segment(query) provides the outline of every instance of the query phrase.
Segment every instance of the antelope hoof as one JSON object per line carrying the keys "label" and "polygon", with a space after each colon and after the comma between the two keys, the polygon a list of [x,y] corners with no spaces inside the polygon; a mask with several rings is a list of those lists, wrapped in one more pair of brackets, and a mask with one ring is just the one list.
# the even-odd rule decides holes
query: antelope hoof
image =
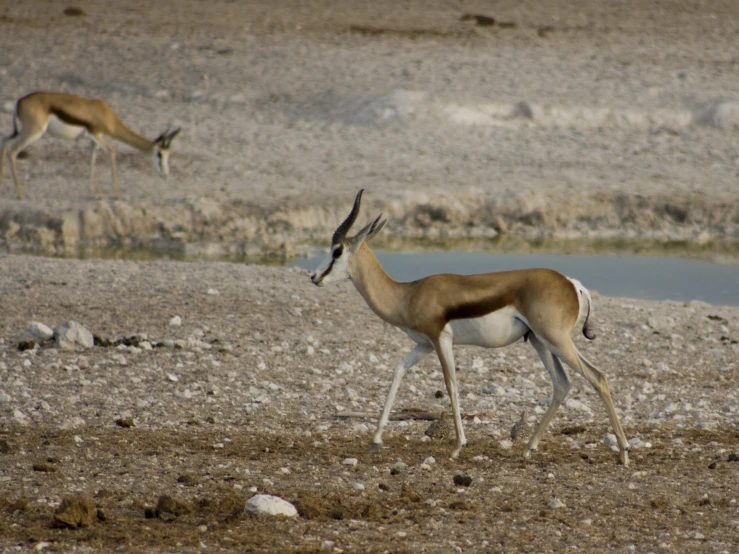
{"label": "antelope hoof", "polygon": [[620,461],[625,467],[629,467],[629,462],[628,451],[624,450],[621,454],[620,457]]}
{"label": "antelope hoof", "polygon": [[381,442],[374,442],[374,441],[370,444],[370,448],[373,450],[381,449],[383,447],[383,443]]}
{"label": "antelope hoof", "polygon": [[466,446],[466,441],[465,443],[458,445],[452,453],[451,458],[454,459],[458,458],[459,455],[463,447]]}

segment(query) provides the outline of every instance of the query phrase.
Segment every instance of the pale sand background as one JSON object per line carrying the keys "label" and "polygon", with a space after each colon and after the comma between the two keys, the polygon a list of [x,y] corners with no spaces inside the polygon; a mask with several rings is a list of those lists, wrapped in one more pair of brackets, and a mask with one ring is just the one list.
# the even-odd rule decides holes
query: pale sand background
{"label": "pale sand background", "polygon": [[[610,236],[736,240],[739,235],[737,128],[739,124],[739,8],[735,2],[552,1],[478,2],[84,2],[84,18],[61,15],[66,3],[26,1],[0,7],[3,58],[0,62],[0,97],[9,109],[16,98],[36,89],[62,90],[105,99],[130,126],[152,138],[170,125],[184,129],[173,145],[172,178],[160,181],[146,159],[120,145],[121,202],[112,203],[108,160],[98,157],[98,184],[107,193],[103,203],[90,195],[86,140],[76,145],[49,139],[30,148],[31,159],[20,161],[29,199],[16,202],[12,185],[0,190],[0,233],[7,245],[63,252],[80,245],[140,244],[188,247],[192,252],[260,253],[313,237],[324,242],[360,187],[368,188],[367,205],[391,215],[390,230],[396,235],[491,235],[502,230],[515,235]],[[493,15],[499,23],[487,28],[460,19],[465,13]],[[11,114],[0,114],[4,134],[11,130]]]}

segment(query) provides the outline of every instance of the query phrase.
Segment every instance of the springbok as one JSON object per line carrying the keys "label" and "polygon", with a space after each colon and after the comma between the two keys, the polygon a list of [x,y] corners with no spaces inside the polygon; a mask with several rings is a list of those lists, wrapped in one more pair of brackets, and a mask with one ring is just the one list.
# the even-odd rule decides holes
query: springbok
{"label": "springbok", "polygon": [[489,348],[504,347],[522,339],[529,341],[541,359],[552,380],[553,392],[550,404],[541,421],[532,434],[524,452],[526,459],[535,450],[548,425],[570,389],[570,383],[562,365],[562,360],[592,384],[601,397],[618,440],[621,464],[628,465],[629,446],[612,400],[606,376],[579,353],[572,339],[572,330],[579,329],[587,339],[595,338],[588,330],[588,320],[591,310],[591,295],[581,283],[549,269],[531,269],[471,275],[437,274],[411,282],[397,282],[388,276],[367,244],[386,224],[381,214],[352,237],[347,236],[359,213],[362,190],[360,190],[349,215],[334,232],[330,253],[311,276],[312,282],[318,286],[348,278],[373,311],[383,320],[405,332],[417,344],[394,369],[393,380],[372,443],[373,448],[382,446],[382,432],[387,423],[400,382],[405,372],[434,350],[439,359],[451,405],[456,434],[456,446],[451,457],[457,457],[466,441],[460,414],[453,348],[454,344],[476,345]]}
{"label": "springbok", "polygon": [[[115,197],[119,198],[119,188],[117,179],[115,151],[105,137],[109,137],[118,140],[153,156],[153,163],[162,177],[167,177],[169,173],[168,159],[171,142],[181,129],[168,130],[152,141],[136,133],[126,126],[103,100],[85,98],[69,94],[50,92],[35,92],[18,99],[15,110],[13,133],[0,142],[0,188],[3,183],[5,158],[9,155],[11,168],[19,199],[23,198],[22,184],[16,168],[16,156],[25,148],[42,137],[47,131],[54,137],[73,140],[85,133],[91,140],[90,162],[91,170],[90,180],[92,193],[99,194],[94,178],[94,168],[97,151],[100,146],[110,154]],[[18,129],[19,120],[22,127]]]}

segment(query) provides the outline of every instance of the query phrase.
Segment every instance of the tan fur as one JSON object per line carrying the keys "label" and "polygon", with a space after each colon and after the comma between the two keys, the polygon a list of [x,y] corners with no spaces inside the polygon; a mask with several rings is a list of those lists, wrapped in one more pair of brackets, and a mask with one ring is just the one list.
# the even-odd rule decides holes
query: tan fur
{"label": "tan fur", "polygon": [[546,329],[551,326],[571,333],[578,319],[579,303],[573,283],[557,272],[547,269],[520,270],[473,275],[439,274],[408,283],[398,283],[389,276],[364,241],[354,254],[350,273],[355,286],[373,311],[391,325],[407,328],[424,334],[432,340],[438,340],[440,333],[450,320],[479,317],[511,305],[527,318],[533,330],[548,339]]}
{"label": "tan fur", "polygon": [[528,442],[524,455],[528,457],[537,446],[550,421],[565,398],[571,386],[563,367],[563,362],[587,379],[599,393],[617,437],[622,464],[628,465],[628,444],[613,403],[605,375],[579,353],[572,339],[572,332],[579,324],[586,336],[587,317],[590,313],[590,295],[581,284],[549,269],[531,269],[473,275],[438,274],[408,283],[399,283],[390,278],[365,242],[377,234],[386,222],[379,216],[350,239],[346,234],[357,218],[363,190],[358,192],[350,214],[334,233],[331,252],[312,275],[311,280],[317,285],[349,277],[370,308],[382,319],[406,332],[416,345],[394,369],[392,382],[373,440],[375,446],[382,445],[382,432],[389,419],[391,409],[404,373],[434,350],[438,356],[450,401],[457,441],[452,457],[458,456],[466,441],[460,411],[453,344],[473,344],[484,347],[504,347],[524,337],[537,352],[552,380],[553,392],[549,406]]}
{"label": "tan fur", "polygon": [[111,157],[112,171],[115,197],[119,197],[115,155],[115,151],[105,138],[110,137],[151,155],[158,144],[133,131],[123,123],[103,100],[85,98],[71,94],[50,92],[34,92],[18,100],[16,107],[16,117],[21,126],[20,132],[5,139],[0,155],[0,188],[3,182],[5,157],[9,156],[19,199],[23,198],[22,185],[16,167],[16,156],[21,150],[40,138],[46,132],[51,116],[55,116],[64,123],[84,128],[94,142],[91,154],[91,188],[93,192],[98,192],[94,179],[95,144],[104,148]]}

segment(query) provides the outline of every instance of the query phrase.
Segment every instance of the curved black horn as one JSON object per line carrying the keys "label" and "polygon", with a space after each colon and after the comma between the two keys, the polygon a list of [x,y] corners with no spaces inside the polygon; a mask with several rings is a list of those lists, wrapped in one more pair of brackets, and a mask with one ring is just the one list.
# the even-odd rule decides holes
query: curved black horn
{"label": "curved black horn", "polygon": [[360,189],[355,199],[353,207],[349,215],[336,230],[332,239],[332,245],[341,243],[345,238],[347,233],[357,219],[359,213],[361,198],[364,189]]}
{"label": "curved black horn", "polygon": [[169,148],[173,139],[177,136],[181,129],[178,128],[173,131],[166,131],[163,136],[162,144],[164,148]]}

